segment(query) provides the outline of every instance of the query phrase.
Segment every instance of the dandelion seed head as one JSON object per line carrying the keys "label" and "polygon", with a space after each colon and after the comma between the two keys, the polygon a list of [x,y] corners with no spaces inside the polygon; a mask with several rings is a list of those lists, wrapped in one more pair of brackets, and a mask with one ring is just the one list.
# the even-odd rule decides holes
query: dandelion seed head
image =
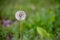
{"label": "dandelion seed head", "polygon": [[23,11],[17,11],[15,15],[16,19],[21,21],[25,19],[26,17],[26,13]]}

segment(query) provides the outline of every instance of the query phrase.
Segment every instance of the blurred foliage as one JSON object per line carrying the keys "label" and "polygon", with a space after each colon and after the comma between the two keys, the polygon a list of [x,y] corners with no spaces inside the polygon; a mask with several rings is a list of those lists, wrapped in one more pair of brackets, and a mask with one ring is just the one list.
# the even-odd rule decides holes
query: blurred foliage
{"label": "blurred foliage", "polygon": [[[16,11],[21,10],[25,11],[27,16],[26,20],[22,21],[23,29],[23,40],[60,40],[60,0],[0,0],[0,18],[1,16],[3,20],[4,19],[16,20],[15,17],[15,15]],[[15,24],[13,24],[8,27],[3,27],[0,23],[0,39],[2,40],[6,40],[6,38],[7,40],[6,35],[9,34],[13,36],[12,39],[13,40],[19,40],[20,38],[19,34],[20,36],[20,28],[19,30],[20,26],[20,23],[18,22]]]}

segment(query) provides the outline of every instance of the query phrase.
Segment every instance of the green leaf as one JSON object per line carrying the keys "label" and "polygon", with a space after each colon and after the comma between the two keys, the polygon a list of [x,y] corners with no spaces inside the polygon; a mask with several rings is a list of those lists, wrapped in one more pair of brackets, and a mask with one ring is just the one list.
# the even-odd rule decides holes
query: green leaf
{"label": "green leaf", "polygon": [[37,27],[37,31],[40,35],[42,37],[49,37],[50,36],[46,31],[46,30],[40,27]]}

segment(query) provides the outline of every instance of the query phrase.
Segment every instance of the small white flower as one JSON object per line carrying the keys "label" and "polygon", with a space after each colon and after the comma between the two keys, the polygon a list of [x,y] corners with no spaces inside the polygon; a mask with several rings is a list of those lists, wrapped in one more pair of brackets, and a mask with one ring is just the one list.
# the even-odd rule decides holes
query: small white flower
{"label": "small white flower", "polygon": [[25,19],[26,17],[26,13],[23,11],[17,11],[15,15],[16,19],[21,21]]}

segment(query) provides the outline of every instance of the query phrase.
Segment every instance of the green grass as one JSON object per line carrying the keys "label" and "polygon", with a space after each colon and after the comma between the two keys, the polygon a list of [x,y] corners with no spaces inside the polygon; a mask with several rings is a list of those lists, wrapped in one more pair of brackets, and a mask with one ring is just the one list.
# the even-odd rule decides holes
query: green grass
{"label": "green grass", "polygon": [[[15,15],[16,11],[22,10],[25,11],[27,16],[25,20],[23,22],[22,20],[23,29],[22,34],[23,32],[23,40],[52,40],[57,39],[55,40],[60,40],[60,33],[59,35],[60,31],[59,29],[58,31],[58,27],[60,30],[60,20],[59,22],[60,18],[60,13],[59,15],[60,11],[60,7],[59,0],[54,1],[52,0],[51,1],[45,0],[1,0],[0,3],[1,7],[0,5],[0,15],[2,18],[3,19],[7,19],[7,18],[11,20],[16,20]],[[10,32],[13,37],[12,40],[19,40],[20,36],[19,37],[20,33],[20,24],[18,20],[17,19],[17,24],[13,24],[8,27],[2,28],[1,27],[3,26],[0,27],[1,31],[0,35],[1,34],[0,38],[2,35],[2,38],[0,39],[5,40],[6,38],[7,32],[9,34]],[[51,36],[53,37],[49,37],[45,36],[48,35],[48,32],[50,36]],[[40,29],[37,29],[38,26]],[[57,2],[58,2],[58,3],[57,4]],[[56,36],[56,34],[57,34],[57,35]],[[43,37],[42,38],[42,36],[43,36]]]}

